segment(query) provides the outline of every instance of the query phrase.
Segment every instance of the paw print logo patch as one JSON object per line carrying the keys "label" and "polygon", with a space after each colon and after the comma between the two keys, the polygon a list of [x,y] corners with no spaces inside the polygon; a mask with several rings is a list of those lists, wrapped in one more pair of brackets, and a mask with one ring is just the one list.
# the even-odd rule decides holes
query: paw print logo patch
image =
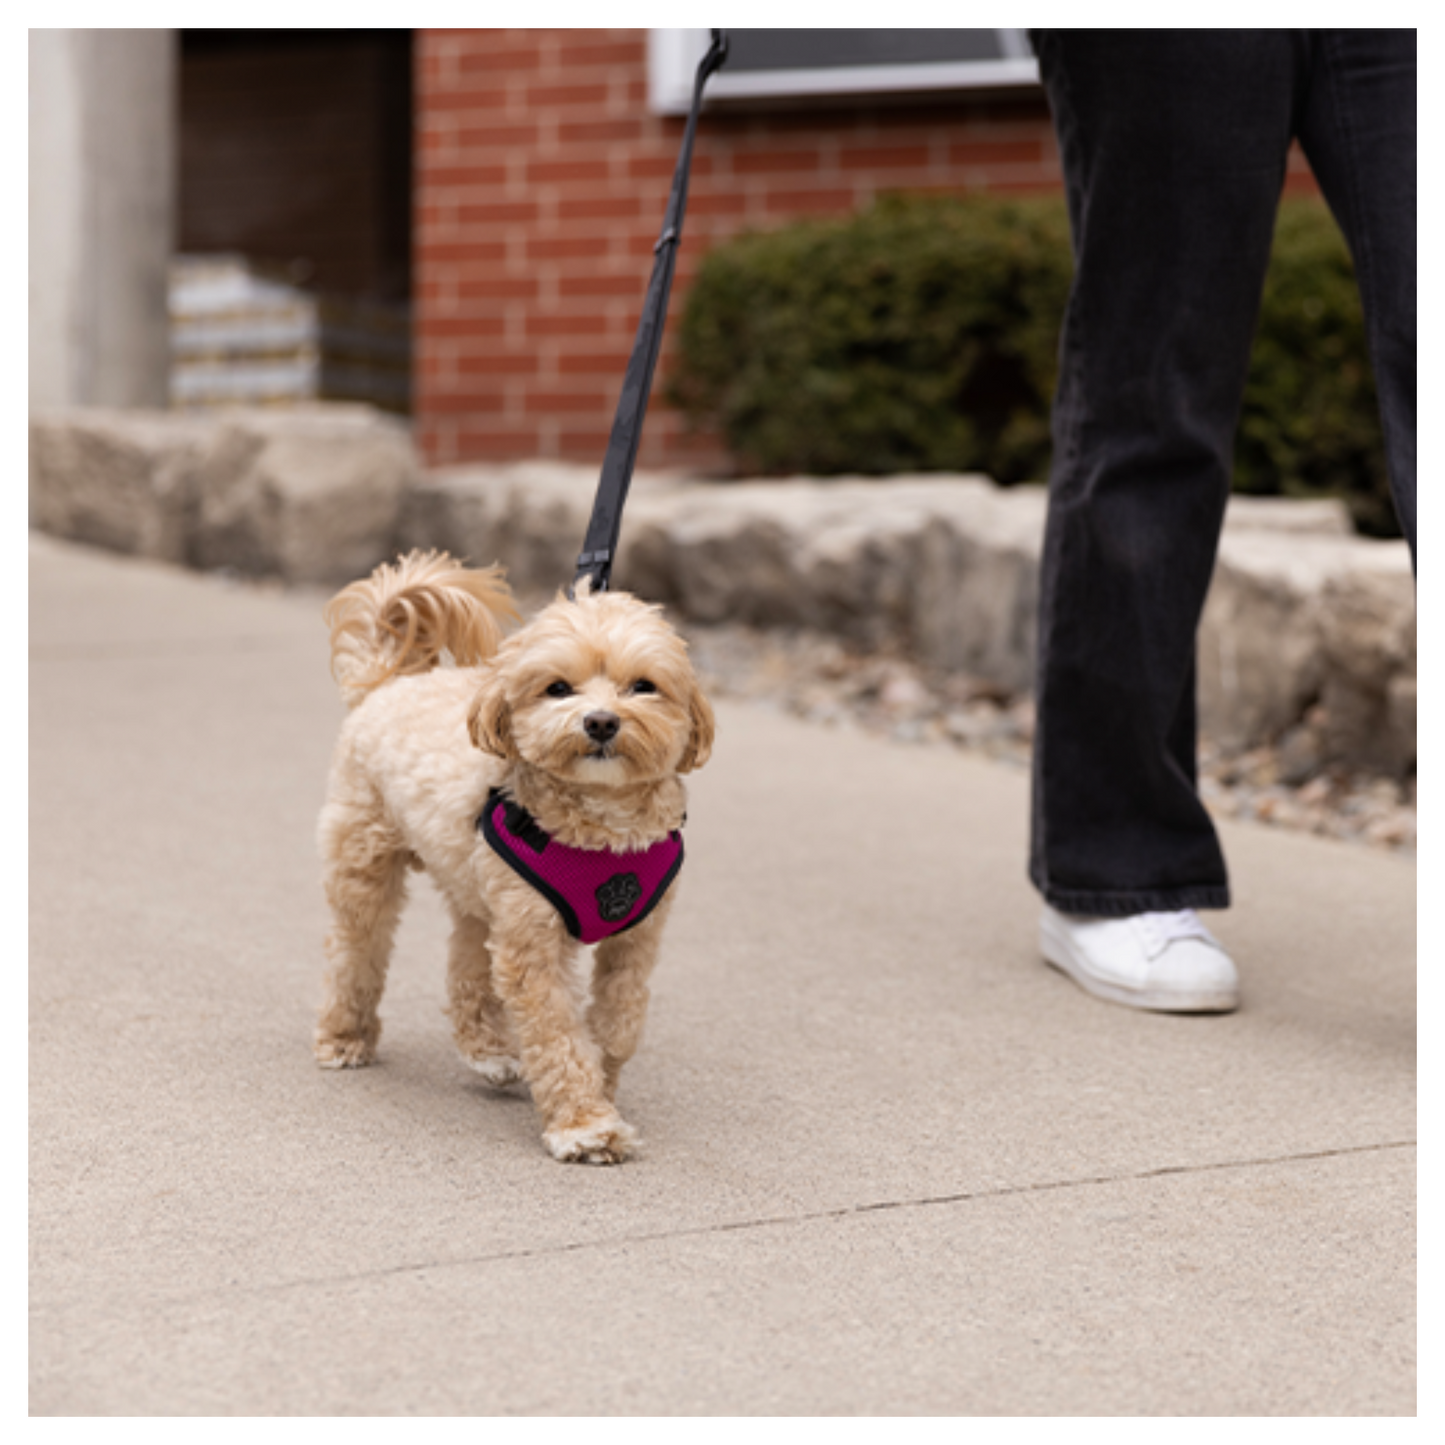
{"label": "paw print logo patch", "polygon": [[630,872],[614,874],[594,891],[600,915],[606,922],[618,922],[625,917],[642,897],[642,889],[637,875]]}

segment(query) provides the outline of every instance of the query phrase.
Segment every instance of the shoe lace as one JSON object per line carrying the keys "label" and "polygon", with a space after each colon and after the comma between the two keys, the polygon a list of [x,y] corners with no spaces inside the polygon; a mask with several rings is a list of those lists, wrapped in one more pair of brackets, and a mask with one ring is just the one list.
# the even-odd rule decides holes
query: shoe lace
{"label": "shoe lace", "polygon": [[1136,916],[1134,920],[1143,936],[1151,956],[1156,956],[1174,941],[1190,938],[1197,938],[1212,944],[1217,943],[1192,908],[1174,911],[1148,912]]}

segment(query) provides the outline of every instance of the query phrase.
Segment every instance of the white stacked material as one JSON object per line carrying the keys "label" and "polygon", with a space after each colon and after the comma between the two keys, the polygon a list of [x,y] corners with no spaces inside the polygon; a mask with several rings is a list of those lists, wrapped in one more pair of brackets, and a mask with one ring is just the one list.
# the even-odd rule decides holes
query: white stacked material
{"label": "white stacked material", "polygon": [[398,413],[409,410],[410,320],[408,307],[319,295],[265,273],[239,255],[177,256],[171,265],[170,302],[172,352],[170,394],[173,407],[193,409],[240,404],[290,404],[320,400],[360,400]]}

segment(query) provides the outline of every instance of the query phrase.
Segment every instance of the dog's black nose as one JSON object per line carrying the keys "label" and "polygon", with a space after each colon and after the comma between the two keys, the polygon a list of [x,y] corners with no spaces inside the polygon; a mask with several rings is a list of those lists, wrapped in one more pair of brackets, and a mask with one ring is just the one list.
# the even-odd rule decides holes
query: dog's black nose
{"label": "dog's black nose", "polygon": [[606,711],[594,711],[583,717],[583,727],[589,738],[599,743],[609,742],[618,732],[621,721],[616,714]]}

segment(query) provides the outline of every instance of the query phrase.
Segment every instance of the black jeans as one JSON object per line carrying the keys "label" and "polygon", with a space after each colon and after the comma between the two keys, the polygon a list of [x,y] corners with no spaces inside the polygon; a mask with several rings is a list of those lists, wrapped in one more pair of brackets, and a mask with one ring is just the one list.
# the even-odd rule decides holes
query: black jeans
{"label": "black jeans", "polygon": [[1416,39],[1414,31],[1033,31],[1063,159],[1077,267],[1061,341],[1049,510],[1042,564],[1030,879],[1062,911],[1103,916],[1229,904],[1228,878],[1218,838],[1196,791],[1195,637],[1213,568],[1231,478],[1233,442],[1289,144],[1297,136],[1353,254],[1363,299],[1396,506],[1415,557]]}

